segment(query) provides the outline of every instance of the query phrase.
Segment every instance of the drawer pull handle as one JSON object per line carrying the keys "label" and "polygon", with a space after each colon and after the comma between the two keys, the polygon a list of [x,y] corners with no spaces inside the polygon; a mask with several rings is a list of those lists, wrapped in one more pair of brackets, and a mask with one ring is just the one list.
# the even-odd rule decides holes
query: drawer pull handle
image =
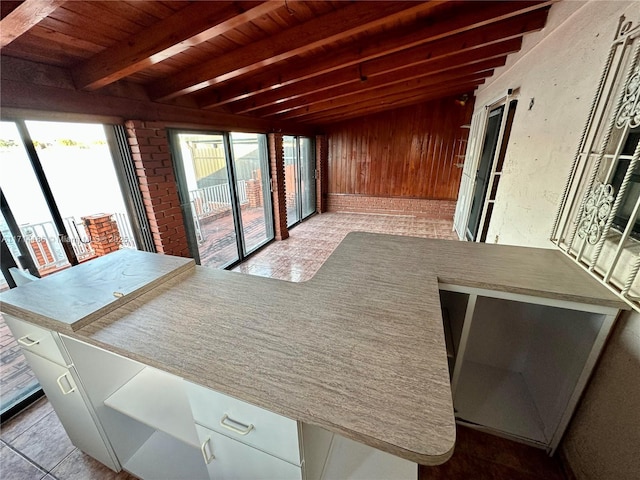
{"label": "drawer pull handle", "polygon": [[[232,419],[225,413],[220,421],[221,426],[230,430],[240,435],[246,435],[252,431],[256,427],[252,424],[247,425]],[[243,428],[235,427],[237,425]]]}
{"label": "drawer pull handle", "polygon": [[30,347],[34,345],[39,344],[39,340],[30,340],[29,335],[25,335],[17,340],[19,344],[20,344],[25,347]]}
{"label": "drawer pull handle", "polygon": [[[75,391],[77,387],[73,386],[73,385],[71,381],[67,376],[68,372],[65,372],[57,378],[57,383],[63,395],[67,395]],[[65,390],[64,386],[62,384],[62,379],[64,378],[67,377],[67,381],[68,384],[70,388],[69,390]]]}
{"label": "drawer pull handle", "polygon": [[[202,443],[201,447],[201,451],[204,459],[207,465],[211,463],[211,461],[215,459],[215,456],[212,451],[210,455],[207,454],[206,447],[210,442],[211,437],[209,437]],[[208,449],[211,450],[211,448]]]}

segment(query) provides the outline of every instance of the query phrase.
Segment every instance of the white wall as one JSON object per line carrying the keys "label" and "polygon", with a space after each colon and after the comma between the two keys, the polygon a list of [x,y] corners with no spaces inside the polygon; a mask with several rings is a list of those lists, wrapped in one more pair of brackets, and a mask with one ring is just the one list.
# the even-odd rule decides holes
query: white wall
{"label": "white wall", "polygon": [[633,11],[640,8],[637,2],[605,1],[580,2],[576,1],[563,1],[552,7],[547,25],[544,30],[526,37],[523,50],[519,55],[510,57],[506,66],[498,70],[476,93],[476,111],[505,93],[508,88],[520,88],[519,100],[487,239],[491,243],[511,244],[551,248],[553,244],[548,240],[559,202],[579,141],[605,60],[621,14],[634,19]]}
{"label": "white wall", "polygon": [[[564,0],[552,7],[547,27],[541,32],[528,36],[522,52],[515,56],[476,92],[476,111],[503,94],[509,88],[520,88],[519,100],[487,240],[499,243],[554,248],[548,239],[562,192],[611,42],[614,37],[620,15],[624,15],[636,25],[640,20],[640,2],[594,0],[582,2]],[[640,323],[640,313],[627,314],[618,323],[561,446],[563,453],[578,479],[640,479]]]}

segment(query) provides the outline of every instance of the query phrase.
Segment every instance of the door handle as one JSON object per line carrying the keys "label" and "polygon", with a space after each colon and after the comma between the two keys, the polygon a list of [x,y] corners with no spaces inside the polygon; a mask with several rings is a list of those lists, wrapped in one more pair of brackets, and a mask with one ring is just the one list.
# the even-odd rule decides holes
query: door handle
{"label": "door handle", "polygon": [[211,437],[209,437],[202,443],[201,447],[201,451],[204,459],[207,465],[211,463],[211,461],[215,459],[215,455],[213,453],[210,448],[208,449],[212,452],[211,453],[210,455],[207,454],[206,449],[207,444],[210,444]]}
{"label": "door handle", "polygon": [[[252,431],[256,427],[252,424],[247,425],[232,419],[225,413],[220,421],[220,425],[225,428],[234,432],[240,435],[246,435]],[[244,428],[239,428],[234,425],[237,425]]]}
{"label": "door handle", "polygon": [[[68,372],[64,373],[58,377],[56,381],[63,395],[67,395],[77,390],[76,389],[76,388],[71,381],[67,376]],[[62,383],[62,378],[67,377],[67,382],[70,388],[69,390],[65,390],[65,389]]]}
{"label": "door handle", "polygon": [[29,335],[25,335],[17,340],[19,344],[25,347],[30,347],[34,345],[39,344],[39,340],[33,340],[29,338]]}

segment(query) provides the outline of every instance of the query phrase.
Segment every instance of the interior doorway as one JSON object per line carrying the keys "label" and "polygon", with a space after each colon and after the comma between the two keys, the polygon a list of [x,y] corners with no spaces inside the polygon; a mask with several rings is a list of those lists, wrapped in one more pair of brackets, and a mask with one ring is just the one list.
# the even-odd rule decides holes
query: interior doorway
{"label": "interior doorway", "polygon": [[472,204],[466,234],[467,240],[475,241],[478,233],[480,219],[486,196],[493,160],[496,152],[504,109],[504,105],[502,105],[490,111],[487,121],[487,125],[480,159],[475,178],[475,186],[472,199]]}

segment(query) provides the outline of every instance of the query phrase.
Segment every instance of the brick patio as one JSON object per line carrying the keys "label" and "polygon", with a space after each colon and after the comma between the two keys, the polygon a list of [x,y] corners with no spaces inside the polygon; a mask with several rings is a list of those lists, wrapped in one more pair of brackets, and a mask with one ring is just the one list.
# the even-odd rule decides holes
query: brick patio
{"label": "brick patio", "polygon": [[[237,259],[236,237],[232,215],[230,211],[226,215],[218,217],[211,221],[204,219],[200,221],[203,240],[198,246],[201,264],[207,266],[218,268],[227,264]],[[247,207],[242,209],[242,221],[246,242],[246,246],[250,249],[266,239],[266,229],[264,221],[264,209],[260,207]]]}

